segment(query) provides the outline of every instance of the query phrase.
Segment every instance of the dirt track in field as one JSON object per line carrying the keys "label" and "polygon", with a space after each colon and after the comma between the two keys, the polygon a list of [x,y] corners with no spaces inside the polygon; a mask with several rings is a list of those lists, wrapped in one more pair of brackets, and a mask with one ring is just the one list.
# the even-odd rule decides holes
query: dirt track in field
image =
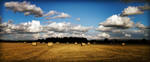
{"label": "dirt track in field", "polygon": [[150,62],[150,46],[146,45],[128,45],[124,46],[118,45],[107,45],[101,44],[97,45],[91,44],[92,45],[81,46],[80,44],[74,45],[76,44],[55,44],[53,45],[48,47],[46,43],[44,44],[42,44],[38,43],[37,46],[32,46],[31,43],[0,43],[0,62],[21,62],[19,61],[26,62],[73,62],[71,61],[78,62],[76,61],[84,62],[88,62],[86,61],[93,62]]}

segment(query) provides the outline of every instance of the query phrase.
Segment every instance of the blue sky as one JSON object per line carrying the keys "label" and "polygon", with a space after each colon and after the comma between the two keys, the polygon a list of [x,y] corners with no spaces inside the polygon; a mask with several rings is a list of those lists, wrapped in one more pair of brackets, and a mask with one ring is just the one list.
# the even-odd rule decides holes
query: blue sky
{"label": "blue sky", "polygon": [[[143,6],[147,3],[142,2],[126,3],[119,1],[121,0],[113,1],[106,1],[88,0],[77,0],[79,1],[73,0],[66,0],[64,1],[60,0],[56,0],[50,1],[52,0],[47,1],[37,0],[38,1],[34,0],[30,1],[31,0],[25,0],[30,3],[36,5],[36,7],[40,7],[44,13],[44,14],[48,13],[48,12],[53,10],[59,12],[63,12],[68,14],[72,17],[68,18],[60,19],[62,18],[52,19],[48,20],[44,19],[46,17],[34,17],[34,15],[31,15],[25,16],[23,12],[16,12],[16,13],[11,10],[7,9],[4,5],[5,2],[10,2],[10,0],[5,0],[7,1],[2,0],[4,1],[1,1],[1,13],[3,14],[0,14],[2,17],[2,22],[7,22],[9,20],[13,20],[13,24],[18,24],[31,21],[33,20],[37,20],[41,22],[43,24],[42,22],[52,21],[55,22],[71,22],[69,23],[85,26],[93,26],[95,28],[99,27],[99,23],[106,21],[106,19],[107,19],[113,15],[117,15],[121,14],[123,10],[129,6]],[[149,15],[149,11],[144,11],[144,14],[131,15],[127,16],[127,17],[131,18],[131,22],[132,20],[136,25],[136,22],[142,22],[140,23],[145,25],[143,26],[149,26],[149,21],[148,17]],[[145,32],[139,35],[138,33],[134,34],[135,33],[130,33],[130,31],[128,32],[123,34],[121,33],[117,33],[117,36],[116,33],[108,33],[111,34],[113,38],[114,37],[116,36],[121,37],[121,36],[124,37],[124,34],[132,34],[135,39],[137,35],[138,36],[140,36],[137,38],[143,38],[145,34]],[[89,31],[88,34],[90,34],[97,35],[97,31],[94,29],[93,31]],[[17,37],[15,38],[21,39],[19,36],[23,36],[19,34],[19,35],[16,34],[18,37]],[[80,21],[77,21],[76,18],[80,18]],[[3,37],[9,37],[9,35],[5,34],[7,35]],[[31,38],[28,35],[25,37]],[[18,1],[22,2],[24,1],[20,0]],[[104,33],[104,36],[108,35]],[[10,34],[10,38],[12,36],[14,36]],[[96,33],[91,33],[91,32],[95,32]],[[103,34],[99,35],[102,36]],[[133,30],[135,30],[134,28]]]}
{"label": "blue sky", "polygon": [[[36,6],[41,8],[44,12],[45,13],[46,13],[51,10],[56,10],[54,11],[69,13],[67,14],[71,15],[71,18],[65,19],[54,19],[50,21],[53,21],[60,22],[64,21],[69,22],[76,24],[80,24],[86,26],[92,26],[96,27],[100,22],[104,21],[109,17],[115,14],[120,14],[123,10],[123,9],[128,7],[129,6],[140,6],[145,4],[143,3],[126,3],[118,1],[113,2],[109,1],[111,2],[105,1],[107,2],[103,1],[97,1],[99,2],[95,1],[96,2],[92,1],[93,2],[89,1],[84,1],[86,2],[80,1],[75,2],[73,1],[68,1],[70,2],[64,1],[65,2],[61,1],[60,2],[58,1],[52,1],[52,2],[50,1],[46,2],[47,1],[38,2],[34,1],[30,1],[31,3],[36,5]],[[33,20],[40,20],[41,22],[45,21],[49,21],[48,20],[44,20],[43,17],[40,17],[38,18],[31,15],[29,16],[24,16],[24,14],[22,13],[17,12],[15,13],[12,11],[7,9],[3,6],[3,7],[2,13],[3,21],[8,21],[10,19],[14,20],[14,23],[17,24],[22,23],[20,22],[25,22]],[[143,23],[144,25],[148,25],[148,20],[147,16],[148,14],[145,10],[145,13],[141,15],[137,15],[131,16],[133,21],[139,21]],[[79,18],[82,20],[78,21],[74,20],[77,18]]]}

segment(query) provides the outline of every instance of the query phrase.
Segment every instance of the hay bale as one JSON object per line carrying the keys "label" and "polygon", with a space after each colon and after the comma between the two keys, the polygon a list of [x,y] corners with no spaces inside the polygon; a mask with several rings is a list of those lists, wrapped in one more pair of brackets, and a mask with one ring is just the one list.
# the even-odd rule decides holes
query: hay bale
{"label": "hay bale", "polygon": [[56,42],[56,44],[60,44],[60,42]]}
{"label": "hay bale", "polygon": [[74,44],[78,44],[76,41]]}
{"label": "hay bale", "polygon": [[48,42],[48,46],[52,46],[53,44],[53,42]]}
{"label": "hay bale", "polygon": [[125,46],[127,44],[123,43],[122,42],[122,46]]}
{"label": "hay bale", "polygon": [[36,42],[32,42],[32,46],[37,46],[37,43]]}
{"label": "hay bale", "polygon": [[86,44],[90,45],[92,43],[89,42]]}
{"label": "hay bale", "polygon": [[81,46],[85,46],[87,44],[85,43],[81,43]]}

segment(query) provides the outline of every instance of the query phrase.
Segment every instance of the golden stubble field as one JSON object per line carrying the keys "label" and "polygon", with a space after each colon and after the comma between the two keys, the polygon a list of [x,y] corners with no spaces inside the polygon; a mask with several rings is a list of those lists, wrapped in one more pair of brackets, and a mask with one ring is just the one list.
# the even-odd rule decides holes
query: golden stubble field
{"label": "golden stubble field", "polygon": [[1,42],[0,45],[0,62],[150,62],[150,46],[146,45],[126,45],[126,46],[106,44],[92,44],[84,46],[82,46],[79,44],[61,44],[63,43],[58,44],[54,44],[51,46],[47,46],[47,43],[37,43],[37,46],[32,46],[31,43],[9,43]]}

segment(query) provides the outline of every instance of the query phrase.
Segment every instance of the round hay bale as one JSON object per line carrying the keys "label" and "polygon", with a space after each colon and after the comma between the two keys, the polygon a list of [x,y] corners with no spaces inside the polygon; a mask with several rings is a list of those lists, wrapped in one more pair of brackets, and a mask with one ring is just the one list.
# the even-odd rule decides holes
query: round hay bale
{"label": "round hay bale", "polygon": [[26,43],[28,42],[23,42]]}
{"label": "round hay bale", "polygon": [[122,42],[122,46],[125,46],[127,44],[123,43]]}
{"label": "round hay bale", "polygon": [[87,44],[85,43],[81,43],[81,46],[85,46]]}
{"label": "round hay bale", "polygon": [[37,43],[36,42],[32,42],[32,46],[37,46]]}
{"label": "round hay bale", "polygon": [[74,44],[78,44],[76,41]]}
{"label": "round hay bale", "polygon": [[52,46],[53,44],[53,42],[48,42],[48,46]]}
{"label": "round hay bale", "polygon": [[60,44],[60,42],[56,42],[56,44]]}
{"label": "round hay bale", "polygon": [[92,43],[89,42],[86,44],[90,45]]}

